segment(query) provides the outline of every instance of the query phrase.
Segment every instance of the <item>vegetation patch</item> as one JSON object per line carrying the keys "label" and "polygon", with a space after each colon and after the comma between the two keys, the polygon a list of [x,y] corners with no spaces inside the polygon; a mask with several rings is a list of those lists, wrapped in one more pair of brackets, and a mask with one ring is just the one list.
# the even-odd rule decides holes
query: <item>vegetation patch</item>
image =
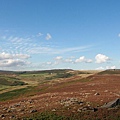
{"label": "vegetation patch", "polygon": [[56,75],[48,77],[46,77],[46,80],[50,80],[58,78],[68,78],[73,76],[73,74],[69,73],[57,73]]}
{"label": "vegetation patch", "polygon": [[106,74],[120,74],[120,69],[112,69],[110,70],[106,70],[98,73],[99,75]]}
{"label": "vegetation patch", "polygon": [[21,81],[17,78],[5,76],[0,76],[0,85],[13,86],[21,85],[25,85],[25,83]]}
{"label": "vegetation patch", "polygon": [[54,70],[49,70],[35,71],[25,71],[21,72],[17,72],[15,73],[19,75],[24,74],[46,74],[57,73],[61,73],[70,71],[70,69],[52,69]]}
{"label": "vegetation patch", "polygon": [[45,113],[35,114],[28,118],[23,118],[23,120],[75,120],[69,117],[66,117],[62,115],[58,115],[54,113],[46,112]]}
{"label": "vegetation patch", "polygon": [[103,114],[95,112],[84,112],[76,113],[78,112],[74,113],[70,113],[70,115],[59,115],[55,113],[51,112],[46,112],[42,113],[39,113],[31,115],[32,116],[21,118],[24,120],[120,120],[120,116],[119,115],[117,116],[105,114]]}
{"label": "vegetation patch", "polygon": [[[0,94],[0,101],[10,100],[11,99],[16,98],[22,95],[22,96],[26,94],[27,92],[28,96],[31,90],[32,92],[33,88],[34,87],[26,87],[28,88],[24,88],[11,91]],[[32,93],[31,92],[31,94],[32,94]]]}
{"label": "vegetation patch", "polygon": [[0,91],[4,90],[10,87],[11,86],[1,85],[0,83]]}

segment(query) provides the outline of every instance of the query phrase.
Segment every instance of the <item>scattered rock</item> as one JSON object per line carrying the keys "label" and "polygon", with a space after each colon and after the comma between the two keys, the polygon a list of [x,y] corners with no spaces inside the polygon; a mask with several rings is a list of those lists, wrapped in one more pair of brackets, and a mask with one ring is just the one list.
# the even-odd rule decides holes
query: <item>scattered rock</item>
{"label": "scattered rock", "polygon": [[77,111],[79,112],[82,112],[83,107],[79,108],[78,109]]}
{"label": "scattered rock", "polygon": [[55,112],[56,110],[57,109],[53,109],[52,112]]}
{"label": "scattered rock", "polygon": [[18,107],[22,104],[18,103],[17,103],[13,106],[16,107]]}
{"label": "scattered rock", "polygon": [[108,92],[108,90],[103,91],[106,92]]}
{"label": "scattered rock", "polygon": [[30,110],[30,113],[34,113],[38,111],[36,110]]}
{"label": "scattered rock", "polygon": [[16,111],[21,112],[25,111],[25,109],[19,109]]}
{"label": "scattered rock", "polygon": [[13,115],[9,117],[10,119],[15,118],[15,116]]}
{"label": "scattered rock", "polygon": [[100,93],[96,93],[94,94],[95,96],[100,95]]}
{"label": "scattered rock", "polygon": [[114,95],[119,97],[120,95],[120,94],[114,93]]}
{"label": "scattered rock", "polygon": [[7,113],[10,113],[12,111],[9,109],[8,108]]}
{"label": "scattered rock", "polygon": [[13,113],[14,112],[16,111],[16,107],[15,109],[14,107],[10,109]]}
{"label": "scattered rock", "polygon": [[76,111],[80,112],[91,111],[95,112],[99,109],[98,108],[94,108],[90,106],[85,106],[87,107],[81,107]]}
{"label": "scattered rock", "polygon": [[33,106],[29,106],[29,108],[33,108]]}
{"label": "scattered rock", "polygon": [[4,108],[3,111],[5,111],[9,108]]}
{"label": "scattered rock", "polygon": [[3,114],[1,115],[0,116],[1,118],[2,116],[2,118],[6,116]]}
{"label": "scattered rock", "polygon": [[83,102],[79,100],[76,98],[68,98],[60,101],[61,105],[67,106],[75,104],[82,105],[83,105]]}
{"label": "scattered rock", "polygon": [[31,104],[35,101],[31,99],[32,100],[28,100],[29,103]]}
{"label": "scattered rock", "polygon": [[82,105],[85,103],[83,102],[78,103],[81,105]]}
{"label": "scattered rock", "polygon": [[98,108],[94,108],[93,110],[94,112],[98,111]]}
{"label": "scattered rock", "polygon": [[81,110],[83,111],[87,111],[87,108],[86,107]]}
{"label": "scattered rock", "polygon": [[69,103],[65,103],[64,106],[67,107],[70,105]]}

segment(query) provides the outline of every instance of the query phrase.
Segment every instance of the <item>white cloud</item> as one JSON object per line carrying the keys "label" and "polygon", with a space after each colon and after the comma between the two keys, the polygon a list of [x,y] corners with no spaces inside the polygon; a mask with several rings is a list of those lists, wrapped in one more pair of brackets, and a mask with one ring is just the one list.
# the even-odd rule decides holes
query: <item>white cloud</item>
{"label": "white cloud", "polygon": [[49,65],[52,65],[52,62],[48,62],[45,64]]}
{"label": "white cloud", "polygon": [[46,38],[46,40],[49,40],[53,37],[48,33],[47,33]]}
{"label": "white cloud", "polygon": [[119,32],[118,37],[120,37],[120,33]]}
{"label": "white cloud", "polygon": [[13,39],[14,39],[13,36],[8,37],[10,38],[5,38],[10,41]]}
{"label": "white cloud", "polygon": [[6,38],[6,36],[2,36],[1,39],[5,40]]}
{"label": "white cloud", "polygon": [[50,62],[51,61],[44,63],[43,64],[47,66],[48,65],[52,66],[53,67],[54,67],[59,64],[70,63],[74,63],[73,59],[72,61],[73,58],[72,57],[65,59],[64,60],[62,56],[58,56],[54,58],[54,61]]}
{"label": "white cloud", "polygon": [[116,66],[106,66],[106,69],[116,69]]}
{"label": "white cloud", "polygon": [[11,54],[3,52],[1,53],[0,54],[0,60],[5,59],[11,59],[15,58],[20,59],[26,59],[30,57],[30,55],[24,54]]}
{"label": "white cloud", "polygon": [[41,63],[41,68],[49,68],[47,69],[51,68],[49,69],[53,68],[52,69],[60,68],[62,66],[71,67],[71,64],[73,67],[74,64],[78,62],[79,63],[80,62],[89,63],[94,62],[90,59],[87,59],[83,56],[78,59],[75,60],[75,57],[71,56],[73,57],[64,58],[63,56],[57,56],[52,60],[54,61],[50,61]]}
{"label": "white cloud", "polygon": [[81,52],[86,51],[91,47],[89,46],[81,46],[77,47],[73,47],[69,48],[58,49],[54,52],[58,53],[62,53],[63,55],[63,53],[72,52]]}
{"label": "white cloud", "polygon": [[30,56],[26,54],[11,54],[3,52],[4,53],[0,53],[0,67],[17,67],[24,66],[28,64],[30,63],[22,59],[28,59]]}
{"label": "white cloud", "polygon": [[111,59],[107,56],[102,54],[98,54],[95,56],[96,62],[97,63],[104,63],[109,61]]}
{"label": "white cloud", "polygon": [[[22,37],[14,36],[10,35],[12,36],[4,36],[5,42],[4,44],[3,42],[3,46],[1,43],[0,48],[2,48],[2,52],[5,52],[9,51],[9,52],[13,51],[17,53],[21,53],[36,54],[41,54],[39,53],[48,54],[62,54],[70,52],[81,52],[89,50],[91,46],[82,46],[76,47],[64,48],[60,48],[49,46],[45,44],[38,43],[38,44],[34,41],[37,41],[35,40],[39,38],[35,37],[37,38],[29,37]],[[48,40],[52,38],[52,36],[48,33],[47,32],[46,40]],[[41,33],[38,34],[39,36],[44,34]]]}
{"label": "white cloud", "polygon": [[[69,47],[65,48],[54,45],[48,45],[48,43],[39,41],[38,43],[39,36],[44,35],[41,33],[37,33],[39,34],[34,35],[34,37],[30,36],[15,36],[11,34],[12,35],[3,35],[2,37],[0,36],[2,42],[0,44],[0,52],[1,50],[0,57],[0,65],[8,67],[6,66],[12,67],[17,66],[28,65],[25,63],[29,63],[25,60],[31,57],[29,56],[35,54],[43,54],[52,55],[54,54],[59,55],[53,60],[55,61],[49,61],[45,63],[47,67],[48,66],[53,66],[53,68],[56,64],[60,64],[58,67],[62,65],[64,65],[70,63],[72,64],[75,63],[75,58],[73,57],[65,58],[65,59],[61,56],[60,55],[68,53],[72,55],[73,53],[73,56],[75,52],[81,52],[90,50],[90,47],[92,46],[87,46]],[[52,38],[52,36],[48,33],[47,32],[47,36],[43,36],[48,40]],[[85,62],[88,63],[92,61],[91,59],[85,59],[84,63]],[[26,70],[27,68],[28,67],[30,68],[30,64],[29,66],[26,66]],[[37,62],[36,64],[38,64]],[[10,67],[9,69],[11,69]],[[17,67],[16,68],[17,70]]]}
{"label": "white cloud", "polygon": [[75,63],[86,62],[87,63],[91,63],[93,61],[90,59],[86,59],[85,56],[81,56],[81,57],[75,60]]}
{"label": "white cloud", "polygon": [[76,63],[83,62],[85,61],[85,57],[83,56],[75,60]]}
{"label": "white cloud", "polygon": [[86,59],[86,61],[84,62],[88,63],[92,63],[94,61],[91,59]]}
{"label": "white cloud", "polygon": [[24,52],[25,53],[30,49],[34,47],[33,44],[34,46],[33,41],[33,39],[28,37],[22,37],[14,36],[10,35],[12,36],[3,36],[4,40],[4,42],[3,40],[1,44],[0,45],[1,50],[2,48],[1,52],[12,53],[13,53],[13,50],[15,54],[18,53],[23,53]]}
{"label": "white cloud", "polygon": [[102,67],[98,67],[98,68],[95,69],[97,70],[104,70],[106,68]]}
{"label": "white cloud", "polygon": [[58,56],[54,59],[57,60],[62,60],[64,58],[62,56]]}
{"label": "white cloud", "polygon": [[4,60],[0,60],[0,67],[18,67],[23,66],[29,64],[29,63],[23,60],[17,59],[6,59]]}
{"label": "white cloud", "polygon": [[[36,54],[62,54],[74,52],[82,52],[90,50],[91,45],[87,46],[71,47],[65,48],[60,48],[53,46],[49,46],[43,43],[36,43],[36,41],[38,38],[35,34],[36,38],[35,36],[34,38],[30,36],[31,37],[26,37],[12,36],[14,35],[8,36],[4,36],[3,34],[2,38],[6,39],[3,41],[2,42],[0,45],[1,52],[13,53],[12,52],[14,51],[15,54],[18,53]],[[46,38],[48,40],[52,38],[50,34],[48,32]],[[40,35],[42,35],[42,33],[37,34]]]}
{"label": "white cloud", "polygon": [[43,35],[42,33],[38,33],[37,37],[38,36],[39,37]]}
{"label": "white cloud", "polygon": [[112,69],[116,69],[116,66],[110,66],[102,67],[102,66],[95,69],[97,70],[101,70]]}
{"label": "white cloud", "polygon": [[[89,48],[89,46],[82,46],[78,47],[64,48],[58,48],[60,49],[52,47],[50,46],[51,47],[45,46],[41,46],[37,45],[36,47],[32,46],[30,47],[32,48],[30,48],[26,51],[30,54],[62,54],[76,52],[80,52],[87,51]],[[27,45],[26,47],[28,48]]]}
{"label": "white cloud", "polygon": [[55,59],[55,60],[54,64],[57,65],[55,64],[59,64],[63,62],[63,57],[61,56],[57,56]]}
{"label": "white cloud", "polygon": [[17,58],[15,57],[22,59],[26,59],[30,58],[30,55],[24,54],[13,54],[13,57]]}
{"label": "white cloud", "polygon": [[63,60],[67,63],[73,63],[73,60],[70,58]]}

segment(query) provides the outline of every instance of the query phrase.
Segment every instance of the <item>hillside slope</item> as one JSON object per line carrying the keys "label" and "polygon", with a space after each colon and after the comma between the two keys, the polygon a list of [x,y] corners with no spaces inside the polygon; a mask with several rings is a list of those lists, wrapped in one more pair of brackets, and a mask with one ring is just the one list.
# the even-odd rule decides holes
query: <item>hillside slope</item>
{"label": "hillside slope", "polygon": [[[117,108],[109,109],[101,109],[100,107],[106,103],[107,103],[115,99],[120,97],[120,74],[101,74],[97,73],[93,74],[90,72],[84,73],[86,72],[72,71],[65,71],[61,73],[55,73],[53,71],[49,73],[25,74],[20,75],[19,77],[23,79],[24,78],[27,82],[30,78],[30,82],[33,78],[33,83],[35,80],[39,83],[34,87],[30,86],[25,89],[18,90],[9,92],[7,93],[1,94],[0,98],[7,95],[8,96],[13,95],[14,97],[10,97],[5,99],[8,100],[3,102],[1,100],[0,105],[0,111],[1,119],[5,118],[3,119],[9,120],[10,118],[15,119],[21,119],[24,117],[28,117],[32,119],[38,119],[47,116],[49,120],[50,119],[49,117],[59,118],[61,120],[66,119],[64,120],[74,119],[81,120],[88,119],[97,120],[95,119],[106,120],[113,120],[113,118],[118,119],[120,116],[120,112],[119,105]],[[19,96],[15,97],[17,94],[18,92]],[[66,76],[67,73],[67,78]],[[41,113],[46,113],[44,114]]]}

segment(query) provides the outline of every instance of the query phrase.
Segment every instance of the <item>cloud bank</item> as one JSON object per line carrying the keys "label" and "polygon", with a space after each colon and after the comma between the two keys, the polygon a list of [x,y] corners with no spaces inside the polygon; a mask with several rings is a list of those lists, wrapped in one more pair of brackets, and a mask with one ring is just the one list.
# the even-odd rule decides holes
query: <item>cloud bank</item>
{"label": "cloud bank", "polygon": [[0,53],[0,67],[17,67],[24,66],[29,64],[29,62],[24,59],[26,59],[30,58],[30,56],[26,54],[11,54],[3,52],[4,53]]}

